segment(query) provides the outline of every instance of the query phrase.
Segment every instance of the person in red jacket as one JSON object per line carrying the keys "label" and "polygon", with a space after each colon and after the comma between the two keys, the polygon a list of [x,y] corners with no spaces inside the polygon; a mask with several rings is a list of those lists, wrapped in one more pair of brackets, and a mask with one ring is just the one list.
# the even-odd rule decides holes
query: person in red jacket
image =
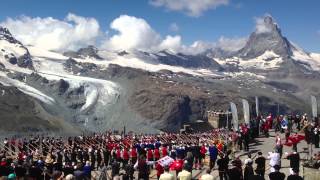
{"label": "person in red jacket", "polygon": [[116,158],[118,162],[121,162],[122,158],[121,157],[121,150],[122,149],[118,148],[116,150]]}
{"label": "person in red jacket", "polygon": [[160,153],[158,148],[157,147],[154,151],[154,160],[156,161],[160,159]]}
{"label": "person in red jacket", "polygon": [[200,148],[200,158],[199,156],[200,169],[202,167],[204,159],[205,159],[205,155],[207,151],[206,146],[203,144]]}
{"label": "person in red jacket", "polygon": [[127,149],[125,147],[122,152],[123,166],[124,167],[127,165],[130,157],[129,158],[129,153]]}
{"label": "person in red jacket", "polygon": [[165,173],[164,172],[164,168],[158,163],[157,162],[155,166],[157,173],[157,179],[159,179],[161,174]]}
{"label": "person in red jacket", "polygon": [[153,154],[152,149],[149,148],[147,151],[147,160],[149,161],[153,161],[154,159],[153,158]]}
{"label": "person in red jacket", "polygon": [[135,164],[137,160],[137,153],[136,148],[132,147],[131,149],[131,153],[130,151],[131,155],[130,153],[131,159],[133,164]]}
{"label": "person in red jacket", "polygon": [[165,146],[163,146],[161,150],[162,150],[162,157],[164,157],[168,155],[167,147]]}
{"label": "person in red jacket", "polygon": [[176,175],[177,174],[181,171],[182,171],[184,162],[184,160],[178,158],[177,160],[173,161],[170,165],[170,170],[176,171]]}

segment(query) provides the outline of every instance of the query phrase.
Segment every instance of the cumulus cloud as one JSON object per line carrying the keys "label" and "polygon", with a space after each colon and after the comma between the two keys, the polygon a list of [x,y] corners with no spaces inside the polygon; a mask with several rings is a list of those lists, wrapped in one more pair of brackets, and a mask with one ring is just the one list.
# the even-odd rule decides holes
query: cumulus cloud
{"label": "cumulus cloud", "polygon": [[37,17],[34,18],[26,16],[21,16],[15,19],[11,18],[7,18],[4,22],[0,23],[1,26],[7,27],[14,36],[23,43],[29,45],[40,46],[45,49],[58,51],[73,50],[78,48],[96,43],[97,38],[100,34],[100,28],[99,24],[96,19],[92,18],[87,18],[75,15],[76,14],[69,13],[64,20],[60,20],[50,17],[43,18]]}
{"label": "cumulus cloud", "polygon": [[171,36],[169,35],[163,40],[162,41],[157,49],[161,50],[166,49],[170,49],[168,50],[174,51],[176,52],[181,50],[182,43],[181,40],[181,36]]}
{"label": "cumulus cloud", "polygon": [[156,45],[160,43],[161,39],[159,34],[154,31],[151,27],[144,19],[126,15],[122,15],[111,22],[110,28],[116,31],[116,34],[110,37],[103,45],[104,48],[117,50],[122,49],[143,49],[141,50],[153,48]]}
{"label": "cumulus cloud", "polygon": [[169,30],[175,32],[179,31],[179,26],[175,23],[171,23],[169,27]]}
{"label": "cumulus cloud", "polygon": [[175,52],[181,52],[189,54],[196,54],[202,52],[214,46],[212,44],[201,41],[197,41],[190,45],[184,45],[182,41],[182,37],[179,35],[171,36],[173,35],[168,35],[163,38],[160,34],[153,29],[144,19],[126,15],[122,15],[117,18],[110,23],[110,28],[116,31],[116,33],[108,38],[102,45],[102,48],[113,50],[130,50],[137,49],[145,51],[154,52],[165,50],[169,50]]}
{"label": "cumulus cloud", "polygon": [[223,36],[222,37],[221,36],[217,42],[216,47],[221,48],[223,50],[231,52],[239,50],[244,47],[247,41],[247,38],[227,38]]}
{"label": "cumulus cloud", "polygon": [[[117,51],[120,50],[132,50],[136,49],[151,52],[155,52],[163,50],[169,50],[175,52],[181,52],[187,54],[197,54],[213,48],[218,47],[224,50],[229,51],[237,50],[244,46],[247,38],[228,38],[222,37],[216,42],[195,41],[190,45],[183,44],[183,38],[179,35],[167,35],[163,37],[148,24],[148,22],[141,18],[126,15],[122,15],[112,21],[106,34],[103,34],[96,19],[78,16],[70,13],[62,21],[51,17],[46,17],[46,18],[22,16],[14,19],[10,17],[0,24],[0,25],[8,28],[17,39],[28,45],[39,46],[45,49],[57,51],[78,50],[76,49],[90,45],[95,45],[102,49]],[[178,25],[175,29],[177,30]]]}
{"label": "cumulus cloud", "polygon": [[256,33],[267,33],[272,31],[274,27],[278,26],[277,25],[274,21],[274,20],[271,15],[268,15],[268,14],[263,17],[261,17],[255,18],[256,24]]}
{"label": "cumulus cloud", "polygon": [[210,9],[214,9],[218,7],[218,6],[227,5],[229,2],[229,0],[181,0],[149,0],[150,4],[156,7],[164,7],[169,10],[185,12],[187,15],[195,17],[201,16],[204,12]]}

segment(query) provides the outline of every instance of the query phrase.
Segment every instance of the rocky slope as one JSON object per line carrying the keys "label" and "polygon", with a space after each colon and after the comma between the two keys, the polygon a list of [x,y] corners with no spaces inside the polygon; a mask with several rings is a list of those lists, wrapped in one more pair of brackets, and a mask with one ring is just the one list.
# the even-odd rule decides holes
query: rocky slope
{"label": "rocky slope", "polygon": [[111,129],[122,129],[125,125],[127,130],[139,132],[178,131],[182,124],[199,120],[207,120],[207,110],[227,110],[231,101],[238,105],[239,117],[241,117],[242,108],[241,99],[246,97],[253,106],[255,95],[260,98],[261,110],[266,113],[272,112],[276,114],[279,103],[280,113],[303,112],[310,112],[310,95],[319,96],[320,85],[319,80],[320,55],[306,52],[291,43],[283,36],[279,27],[271,16],[266,16],[264,20],[266,31],[257,30],[251,34],[245,46],[237,52],[224,52],[220,49],[210,50],[198,55],[188,55],[165,50],[158,52],[144,52],[137,50],[112,52],[98,49],[93,46],[63,53],[51,52],[37,47],[25,46],[14,38],[6,28],[0,28],[0,94],[0,119],[7,124],[0,127],[0,132],[15,133],[19,131],[28,132],[50,132],[58,134],[76,134],[82,132],[99,132]]}

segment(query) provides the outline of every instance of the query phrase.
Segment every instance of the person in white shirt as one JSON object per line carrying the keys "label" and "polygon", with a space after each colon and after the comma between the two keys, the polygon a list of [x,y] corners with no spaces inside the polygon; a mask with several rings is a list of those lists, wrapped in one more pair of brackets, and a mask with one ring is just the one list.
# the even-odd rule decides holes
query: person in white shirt
{"label": "person in white shirt", "polygon": [[173,173],[172,175],[169,171],[169,167],[167,166],[165,166],[164,169],[164,173],[160,175],[160,176],[159,180],[174,180],[174,178]]}
{"label": "person in white shirt", "polygon": [[192,175],[191,172],[187,171],[188,167],[189,166],[184,166],[183,170],[180,172],[179,173],[177,177],[177,179],[182,180],[191,180],[192,179]]}
{"label": "person in white shirt", "polygon": [[211,170],[209,169],[207,169],[205,174],[203,174],[200,178],[200,180],[212,180],[215,178],[210,174],[211,172]]}
{"label": "person in white shirt", "polygon": [[269,152],[268,160],[269,158],[270,160],[269,165],[271,166],[270,170],[271,172],[275,172],[274,166],[277,165],[281,166],[280,165],[280,154],[276,152]]}

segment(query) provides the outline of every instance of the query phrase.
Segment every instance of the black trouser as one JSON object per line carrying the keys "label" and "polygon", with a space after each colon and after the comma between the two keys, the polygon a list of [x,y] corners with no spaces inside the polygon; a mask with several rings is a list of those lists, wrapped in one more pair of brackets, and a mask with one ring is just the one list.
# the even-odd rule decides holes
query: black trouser
{"label": "black trouser", "polygon": [[315,135],[314,140],[315,148],[319,148],[319,135],[317,135],[319,134]]}
{"label": "black trouser", "polygon": [[256,174],[260,176],[264,177],[265,172],[265,168],[260,168],[258,169],[257,167],[256,172]]}
{"label": "black trouser", "polygon": [[123,159],[122,163],[123,162],[122,168],[123,167],[124,168],[128,163],[129,160],[127,159]]}
{"label": "black trouser", "polygon": [[140,180],[141,179],[145,180],[149,180],[149,174],[142,173],[138,173],[138,179]]}
{"label": "black trouser", "polygon": [[137,157],[132,157],[132,163],[135,164],[137,160]]}
{"label": "black trouser", "polygon": [[213,169],[215,165],[216,159],[211,159],[210,157],[209,167],[210,165],[210,170],[212,170]]}
{"label": "black trouser", "polygon": [[220,180],[224,180],[223,179],[227,180],[227,175],[226,171],[219,171],[219,174]]}

